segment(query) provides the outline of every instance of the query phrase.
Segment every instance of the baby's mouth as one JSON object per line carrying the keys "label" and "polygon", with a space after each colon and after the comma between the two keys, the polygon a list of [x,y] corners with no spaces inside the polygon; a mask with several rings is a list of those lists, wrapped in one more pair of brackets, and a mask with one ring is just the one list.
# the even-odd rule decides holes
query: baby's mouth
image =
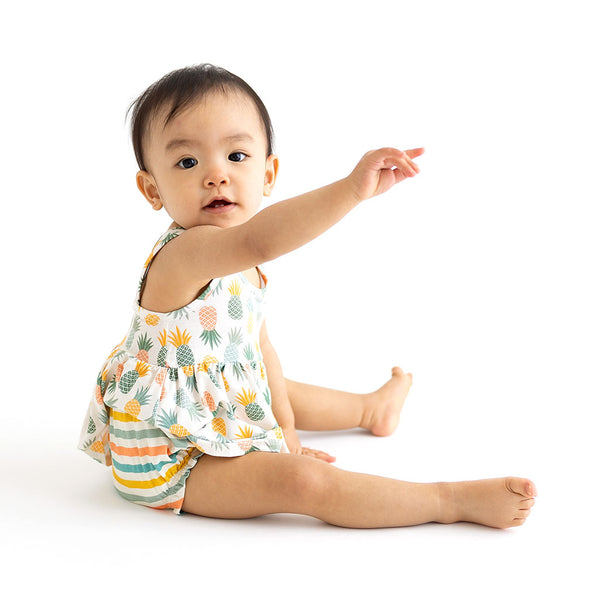
{"label": "baby's mouth", "polygon": [[211,203],[206,206],[206,208],[216,208],[225,206],[229,205],[233,203],[225,199],[219,198],[215,199],[211,202]]}

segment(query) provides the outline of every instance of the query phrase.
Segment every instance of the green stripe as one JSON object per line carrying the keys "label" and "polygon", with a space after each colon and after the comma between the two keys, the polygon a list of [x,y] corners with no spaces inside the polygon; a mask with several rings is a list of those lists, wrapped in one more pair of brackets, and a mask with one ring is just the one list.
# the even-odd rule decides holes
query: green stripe
{"label": "green stripe", "polygon": [[165,461],[155,464],[151,463],[139,464],[127,464],[121,463],[115,460],[113,454],[112,459],[112,463],[116,470],[123,473],[148,473],[153,471],[157,472],[157,475],[161,476],[161,470],[165,467],[171,466],[176,463],[176,457],[171,461]]}
{"label": "green stripe", "polygon": [[154,428],[146,430],[124,430],[110,425],[110,432],[111,436],[115,436],[124,439],[149,439],[154,438],[160,440],[162,445],[166,443],[166,437],[161,430]]}

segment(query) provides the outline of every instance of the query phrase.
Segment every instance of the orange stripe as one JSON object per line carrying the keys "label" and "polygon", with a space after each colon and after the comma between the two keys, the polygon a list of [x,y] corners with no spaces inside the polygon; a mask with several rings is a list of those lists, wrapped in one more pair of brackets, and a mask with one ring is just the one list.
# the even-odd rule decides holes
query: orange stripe
{"label": "orange stripe", "polygon": [[169,456],[169,448],[167,445],[144,447],[134,447],[130,448],[128,447],[118,446],[112,442],[110,442],[111,451],[118,455],[125,456],[161,456],[159,455]]}
{"label": "orange stripe", "polygon": [[180,499],[180,500],[166,504],[158,506],[152,506],[149,508],[158,509],[156,510],[163,509],[181,509],[184,499]]}

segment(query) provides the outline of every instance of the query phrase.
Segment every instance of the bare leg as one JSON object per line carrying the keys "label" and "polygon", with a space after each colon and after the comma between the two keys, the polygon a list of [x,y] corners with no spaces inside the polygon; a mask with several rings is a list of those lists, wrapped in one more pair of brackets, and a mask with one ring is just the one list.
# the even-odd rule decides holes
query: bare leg
{"label": "bare leg", "polygon": [[444,523],[465,520],[482,523],[489,526],[503,528],[522,524],[533,504],[533,494],[528,494],[527,486],[534,485],[526,479],[508,478],[449,484],[434,484],[412,483],[370,475],[344,471],[322,461],[301,455],[255,452],[239,458],[202,457],[192,470],[187,480],[183,511],[209,517],[240,519],[275,513],[294,513],[312,516],[334,525],[357,528],[368,528],[406,526],[435,521]]}
{"label": "bare leg", "polygon": [[412,382],[412,374],[406,374],[398,367],[393,367],[392,377],[380,388],[374,392],[365,394],[352,393],[305,384],[286,379],[287,392],[294,413],[297,429],[315,431],[348,429],[358,427],[367,429],[376,435],[388,436],[396,429],[401,411]]}

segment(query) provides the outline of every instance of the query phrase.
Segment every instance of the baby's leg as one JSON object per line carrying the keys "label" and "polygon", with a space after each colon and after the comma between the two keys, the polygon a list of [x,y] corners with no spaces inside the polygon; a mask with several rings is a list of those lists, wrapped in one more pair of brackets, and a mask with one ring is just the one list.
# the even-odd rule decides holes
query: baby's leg
{"label": "baby's leg", "polygon": [[385,436],[390,435],[397,427],[401,411],[412,382],[412,374],[406,374],[398,367],[393,367],[392,376],[378,391],[366,394],[359,394],[340,391],[301,383],[286,379],[287,392],[294,412],[297,429],[314,431],[348,429],[358,427],[367,429],[376,435]]}
{"label": "baby's leg", "polygon": [[445,523],[461,520],[478,522],[489,526],[503,528],[522,524],[533,504],[533,486],[530,494],[526,488],[532,483],[525,479],[509,478],[450,484],[435,484],[413,483],[341,470],[325,462],[302,455],[255,452],[239,458],[202,457],[192,470],[187,480],[183,511],[209,517],[239,519],[275,513],[292,513],[312,516],[334,525],[357,528],[391,527],[413,525],[435,521]]}

